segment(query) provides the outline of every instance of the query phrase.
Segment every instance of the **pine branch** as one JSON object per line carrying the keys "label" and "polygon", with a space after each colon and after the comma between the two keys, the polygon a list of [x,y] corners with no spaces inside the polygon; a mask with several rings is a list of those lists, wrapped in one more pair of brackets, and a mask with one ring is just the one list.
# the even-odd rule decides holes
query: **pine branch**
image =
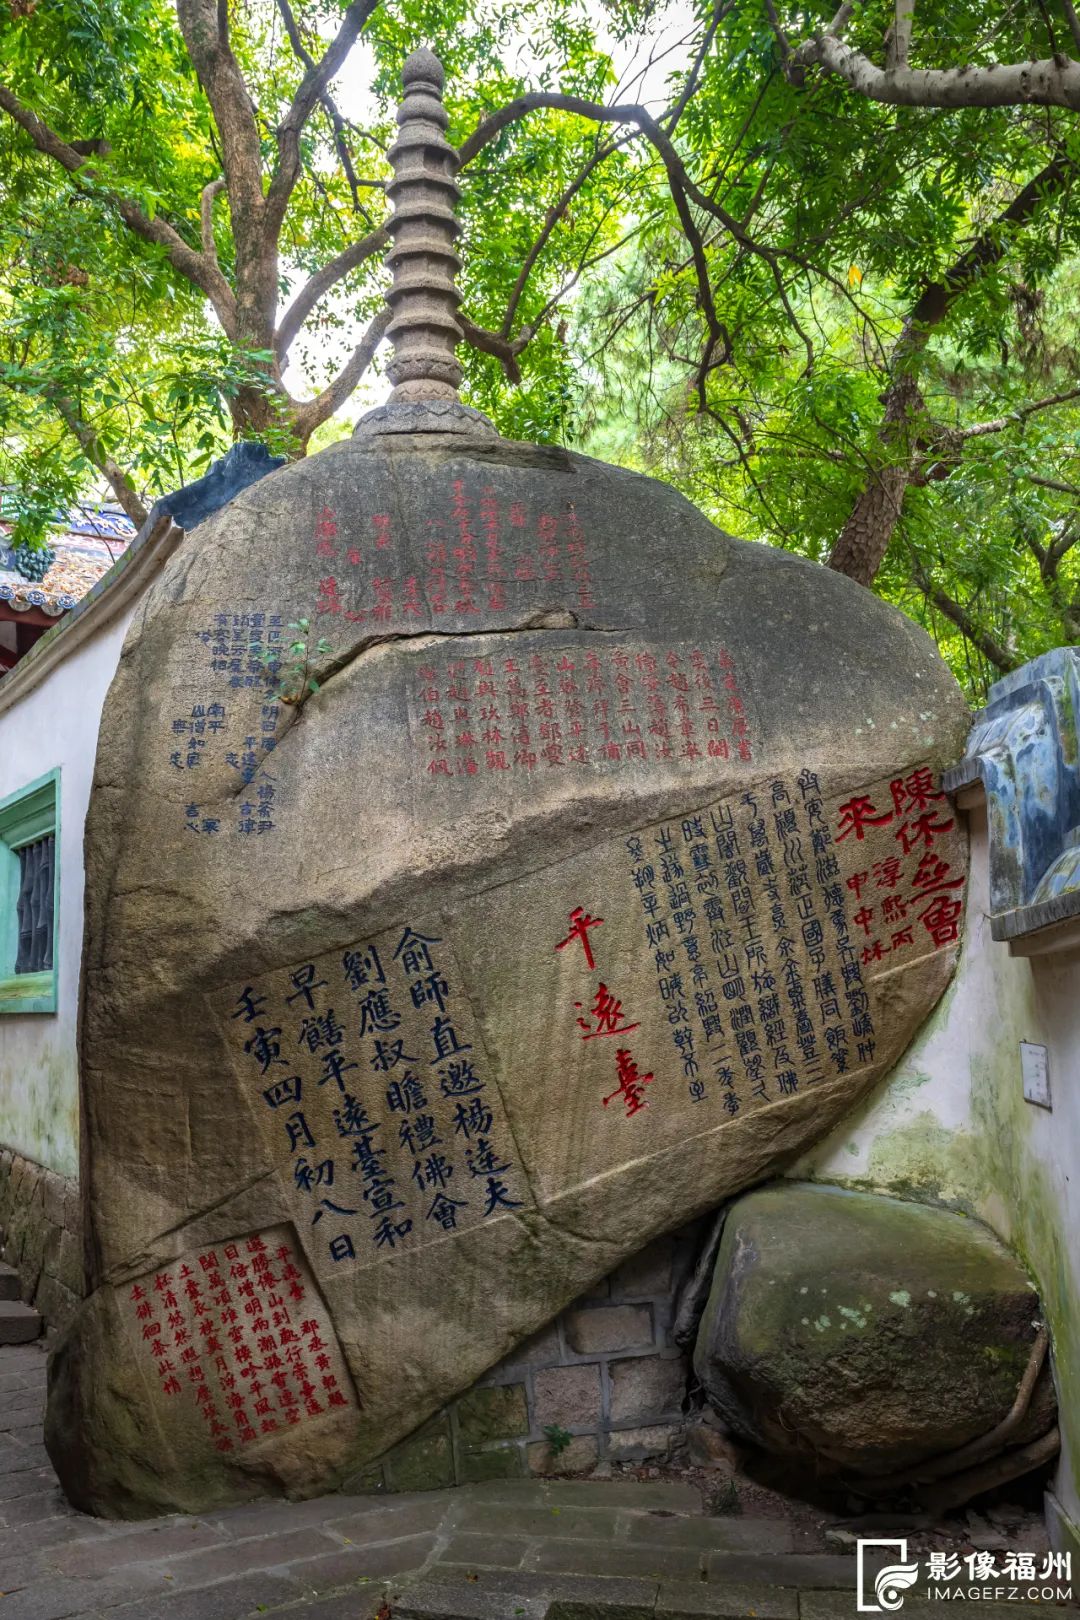
{"label": "pine branch", "polygon": [[913,571],[916,583],[926,598],[957,626],[965,637],[992,665],[1003,673],[1007,673],[1019,666],[1020,659],[974,620],[966,609],[940,587],[933,583],[922,568],[916,565]]}

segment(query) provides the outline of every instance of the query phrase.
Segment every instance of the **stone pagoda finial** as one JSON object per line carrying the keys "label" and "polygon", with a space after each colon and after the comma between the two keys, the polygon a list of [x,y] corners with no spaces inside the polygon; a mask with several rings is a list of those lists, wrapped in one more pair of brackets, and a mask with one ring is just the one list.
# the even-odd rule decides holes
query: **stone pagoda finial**
{"label": "stone pagoda finial", "polygon": [[482,413],[459,402],[458,389],[463,370],[454,353],[463,335],[456,315],[461,298],[454,278],[461,262],[453,247],[460,229],[456,216],[458,157],[444,134],[449,120],[441,99],[445,73],[434,52],[422,47],[407,58],[403,68],[404,97],[397,115],[399,134],[388,154],[395,174],[386,191],[393,209],[386,226],[393,244],[384,261],[394,276],[386,297],[393,316],[387,330],[396,351],[386,370],[394,386],[388,402],[364,414],[354,432],[364,438],[389,434],[448,433],[497,438],[496,429]]}
{"label": "stone pagoda finial", "polygon": [[386,296],[393,315],[388,331],[396,354],[386,370],[394,386],[389,403],[457,399],[462,370],[454,352],[463,334],[455,316],[461,299],[454,278],[460,262],[453,245],[460,229],[456,216],[458,155],[445,137],[448,116],[441,100],[445,73],[436,55],[424,47],[410,54],[403,67],[404,98],[397,115],[399,134],[389,154],[395,177],[386,190],[394,208],[387,227],[394,241],[385,261],[393,273],[393,283]]}

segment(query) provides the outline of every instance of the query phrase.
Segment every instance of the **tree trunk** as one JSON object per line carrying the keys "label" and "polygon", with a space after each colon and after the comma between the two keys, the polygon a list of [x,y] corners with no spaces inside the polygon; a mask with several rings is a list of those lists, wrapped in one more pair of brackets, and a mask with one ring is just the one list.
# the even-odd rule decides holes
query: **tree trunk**
{"label": "tree trunk", "polygon": [[879,442],[883,455],[896,458],[875,469],[859,496],[835,543],[829,559],[829,566],[866,586],[871,586],[883,561],[899,518],[912,470],[914,427],[922,408],[921,395],[910,372],[904,371],[894,378],[887,389]]}
{"label": "tree trunk", "polygon": [[1028,223],[1045,197],[1059,191],[1074,171],[1068,159],[1059,155],[1046,165],[1014,198],[993,223],[958,258],[940,281],[928,282],[905,323],[890,360],[891,379],[883,396],[884,411],[878,437],[881,463],[872,473],[834,545],[828,565],[869,587],[880,569],[902,510],[903,502],[915,463],[914,453],[917,421],[923,410],[915,368],[933,330],[947,317],[958,296],[970,286],[986,268],[1000,261],[1009,245],[1012,230]]}
{"label": "tree trunk", "polygon": [[[275,307],[261,308],[238,301],[238,322],[237,347],[249,356],[256,353],[266,354],[269,359],[249,362],[249,373],[254,373],[252,380],[240,387],[229,402],[235,437],[242,438],[265,435],[274,429],[287,432],[291,425],[291,402],[282,384],[280,366],[276,358],[274,317]],[[266,379],[261,387],[257,378],[260,373]],[[251,278],[264,272],[261,265]],[[272,256],[276,277],[276,255]]]}
{"label": "tree trunk", "polygon": [[281,427],[287,425],[287,418],[276,409],[273,399],[255,385],[245,385],[239,389],[229,402],[235,438],[240,439],[265,435],[275,426]]}

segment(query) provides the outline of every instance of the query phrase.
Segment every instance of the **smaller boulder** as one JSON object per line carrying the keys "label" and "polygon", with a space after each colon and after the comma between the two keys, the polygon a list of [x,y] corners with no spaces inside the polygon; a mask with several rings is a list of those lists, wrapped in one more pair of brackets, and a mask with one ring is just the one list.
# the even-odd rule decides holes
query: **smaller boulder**
{"label": "smaller boulder", "polygon": [[[948,1211],[886,1197],[809,1184],[779,1182],[741,1198],[730,1208],[696,1342],[694,1368],[712,1407],[734,1431],[816,1480],[839,1473],[853,1480],[900,1473],[985,1434],[1009,1414],[1028,1363],[1039,1322],[1039,1298],[1014,1256],[979,1222]],[[1009,1441],[1012,1446],[1043,1434],[1053,1425],[1055,1404],[1049,1367],[1045,1365],[1026,1417]]]}

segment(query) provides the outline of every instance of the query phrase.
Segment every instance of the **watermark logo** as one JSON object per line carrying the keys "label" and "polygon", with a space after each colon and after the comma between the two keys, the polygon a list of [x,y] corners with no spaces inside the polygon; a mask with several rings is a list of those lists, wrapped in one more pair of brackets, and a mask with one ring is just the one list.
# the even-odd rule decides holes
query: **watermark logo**
{"label": "watermark logo", "polygon": [[[1071,1553],[1036,1554],[1016,1552],[975,1552],[962,1556],[948,1552],[935,1551],[909,1561],[907,1538],[857,1540],[857,1610],[866,1614],[894,1612],[902,1608],[907,1591],[919,1585],[918,1597],[927,1601],[1019,1601],[1066,1602],[1072,1600]],[[881,1563],[883,1553],[889,1561]]]}
{"label": "watermark logo", "polygon": [[[915,1584],[920,1574],[919,1562],[907,1562],[907,1543],[906,1539],[859,1540],[857,1544],[857,1609],[862,1612],[874,1613],[891,1612],[902,1607],[904,1591]],[[896,1549],[896,1560],[872,1572],[867,1571],[865,1561],[866,1550],[881,1548]]]}

